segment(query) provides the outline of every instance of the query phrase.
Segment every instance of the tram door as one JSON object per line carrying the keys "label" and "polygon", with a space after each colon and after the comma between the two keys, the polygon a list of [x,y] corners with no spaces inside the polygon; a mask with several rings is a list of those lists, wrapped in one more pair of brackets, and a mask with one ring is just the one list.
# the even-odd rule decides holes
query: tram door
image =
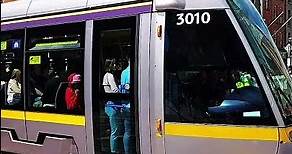
{"label": "tram door", "polygon": [[129,18],[112,19],[94,22],[94,31],[93,36],[94,38],[93,55],[93,115],[94,131],[95,153],[120,153],[133,154],[138,152],[136,146],[138,136],[135,131],[138,123],[136,110],[138,105],[136,97],[136,89],[137,81],[136,77],[137,71],[136,62],[137,64],[135,47],[136,25],[136,17],[127,17]]}
{"label": "tram door", "polygon": [[171,154],[182,153],[186,154],[191,153],[205,154],[216,153],[232,154],[237,153],[247,154],[254,153],[259,153],[272,154],[276,153],[278,141],[277,123],[256,71],[244,44],[233,25],[226,10],[219,10],[179,11],[153,14],[152,40],[150,54],[150,93],[152,133],[152,148],[153,153],[162,153]]}

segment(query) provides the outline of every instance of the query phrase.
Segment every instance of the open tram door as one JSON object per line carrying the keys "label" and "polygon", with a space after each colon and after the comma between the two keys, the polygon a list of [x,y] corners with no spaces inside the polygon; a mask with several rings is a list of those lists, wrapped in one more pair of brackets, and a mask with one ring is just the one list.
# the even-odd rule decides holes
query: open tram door
{"label": "open tram door", "polygon": [[217,153],[231,154],[236,153],[257,153],[274,154],[279,152],[288,154],[291,149],[291,142],[288,138],[291,107],[291,79],[288,75],[266,27],[250,1],[231,0],[205,1],[187,1],[164,2],[156,1],[156,6],[157,13],[153,13],[152,20],[152,40],[150,50],[150,116],[152,127],[151,141],[153,153],[164,153],[168,154],[183,153],[198,153],[202,154]]}
{"label": "open tram door", "polygon": [[139,153],[139,138],[138,127],[139,117],[138,108],[140,104],[137,98],[138,79],[137,78],[138,68],[137,66],[138,62],[137,58],[138,54],[137,45],[138,44],[136,24],[138,23],[138,16],[132,16],[128,17],[118,18],[99,21],[93,21],[93,44],[92,63],[93,99],[92,107],[93,111],[93,131],[94,149],[95,153],[125,153],[130,154]]}

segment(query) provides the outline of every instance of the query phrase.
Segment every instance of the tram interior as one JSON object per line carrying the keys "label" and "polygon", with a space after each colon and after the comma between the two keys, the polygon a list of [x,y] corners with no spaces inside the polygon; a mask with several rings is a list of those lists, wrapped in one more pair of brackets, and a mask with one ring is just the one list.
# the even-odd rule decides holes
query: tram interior
{"label": "tram interior", "polygon": [[[27,91],[27,110],[39,111],[63,113],[69,113],[80,114],[84,113],[84,107],[82,87],[83,83],[82,76],[77,83],[73,84],[81,91],[78,97],[80,106],[79,109],[70,110],[66,107],[65,96],[66,90],[70,83],[68,80],[69,75],[73,73],[79,74],[83,74],[83,47],[84,47],[81,35],[82,32],[78,31],[80,24],[72,24],[69,32],[67,25],[57,26],[53,28],[49,27],[42,27],[42,31],[41,28],[29,29],[27,33],[31,34],[27,41],[25,54],[26,56],[25,73],[25,82],[22,78],[18,85],[23,85],[24,81],[27,86],[20,89],[21,101],[16,104],[11,104],[5,100],[3,103],[6,108],[14,108],[18,106],[23,109],[23,90]],[[21,46],[19,50],[8,48],[2,51],[3,56],[1,60],[1,67],[5,65],[7,66],[11,66],[11,70],[7,72],[2,72],[9,77],[5,80],[1,79],[1,83],[8,83],[9,82],[12,70],[17,69],[23,72],[23,50],[24,44],[20,40]],[[8,99],[7,92],[0,96]],[[13,55],[12,58],[8,58],[8,55]],[[7,43],[11,45],[11,40]]]}
{"label": "tram interior", "polygon": [[[111,93],[107,93],[104,88],[109,85],[104,85],[103,81],[106,73],[110,72],[114,78],[115,85],[120,89],[121,81],[121,75],[123,71],[129,66],[132,74],[134,61],[133,59],[134,55],[133,48],[134,47],[132,37],[132,33],[131,29],[118,29],[114,30],[104,30],[99,32],[99,38],[96,45],[99,55],[98,54],[99,62],[98,60],[99,71],[100,72],[96,73],[98,81],[96,88],[98,87],[98,98],[94,98],[100,102],[93,104],[94,118],[95,116],[94,123],[95,130],[99,130],[95,133],[95,137],[97,150],[104,153],[108,153],[113,150],[118,151],[121,153],[124,153],[124,147],[129,146],[128,142],[126,146],[123,138],[125,131],[125,114],[124,107],[122,107],[122,103],[129,102],[131,105],[130,111],[131,110],[130,114],[131,119],[134,119],[134,113],[135,105],[133,101],[133,92],[132,83],[130,85],[130,89],[131,89],[129,93],[124,93],[120,90]],[[135,148],[135,139],[134,134],[130,139],[131,149],[134,150]],[[111,129],[116,129],[117,129],[115,133],[116,137],[115,141],[111,141]],[[111,62],[111,67],[110,71],[105,67],[109,67],[104,63]],[[131,126],[134,131],[134,120],[131,120]],[[108,107],[108,103],[112,103],[114,107]],[[115,109],[110,113],[109,108]],[[111,116],[115,116],[115,118],[111,120]],[[131,82],[133,82],[132,78]]]}

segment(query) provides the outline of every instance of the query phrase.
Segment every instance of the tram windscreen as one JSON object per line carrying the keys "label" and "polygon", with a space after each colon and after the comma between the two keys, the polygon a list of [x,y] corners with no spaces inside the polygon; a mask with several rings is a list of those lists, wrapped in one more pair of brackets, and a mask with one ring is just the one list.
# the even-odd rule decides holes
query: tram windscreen
{"label": "tram windscreen", "polygon": [[228,1],[244,32],[247,38],[264,73],[275,98],[281,113],[284,118],[284,122],[287,124],[292,124],[292,81],[282,60],[279,52],[274,42],[263,21],[261,17],[253,5],[250,1],[234,0],[230,0]]}
{"label": "tram windscreen", "polygon": [[203,123],[255,125],[275,125],[276,123],[269,104],[264,94],[263,89],[256,72],[246,51],[238,35],[225,10],[199,10],[194,11],[189,11],[167,12],[166,17],[165,51],[164,104],[165,122]]}

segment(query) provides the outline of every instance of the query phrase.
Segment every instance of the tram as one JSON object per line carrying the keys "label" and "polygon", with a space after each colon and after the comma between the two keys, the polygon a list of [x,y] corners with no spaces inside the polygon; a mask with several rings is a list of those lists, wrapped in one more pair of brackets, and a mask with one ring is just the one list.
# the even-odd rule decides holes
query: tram
{"label": "tram", "polygon": [[209,154],[213,153],[232,154],[292,154],[292,80],[265,24],[253,5],[249,0],[117,0],[110,1],[104,0],[49,0],[13,0],[1,2],[1,34],[0,71],[1,89],[0,93],[1,109],[1,152],[31,154],[48,153],[70,153],[91,154],[95,153],[158,154]]}

